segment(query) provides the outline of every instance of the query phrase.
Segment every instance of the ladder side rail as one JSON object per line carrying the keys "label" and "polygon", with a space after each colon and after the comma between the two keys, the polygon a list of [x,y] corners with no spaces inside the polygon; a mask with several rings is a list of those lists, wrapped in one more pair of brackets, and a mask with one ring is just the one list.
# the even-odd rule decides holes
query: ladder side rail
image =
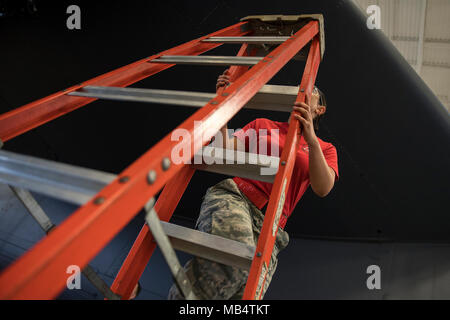
{"label": "ladder side rail", "polygon": [[0,141],[5,142],[32,129],[81,107],[96,100],[96,99],[66,95],[87,85],[98,86],[110,86],[125,87],[160,72],[175,65],[173,64],[166,64],[148,63],[152,60],[164,55],[198,55],[213,49],[223,44],[220,43],[208,43],[202,41],[212,36],[241,36],[248,33],[245,29],[247,22],[243,23],[241,22],[231,26],[154,55],[140,60],[84,82],[68,88],[0,115]]}
{"label": "ladder side rail", "polygon": [[[54,298],[64,287],[67,279],[66,266],[72,264],[83,267],[142,209],[146,202],[158,192],[185,164],[171,164],[168,168],[163,165],[169,158],[174,147],[190,151],[191,158],[224,125],[302,48],[319,32],[317,21],[311,21],[284,43],[279,46],[227,88],[222,95],[218,96],[192,115],[177,128],[184,130],[192,138],[174,142],[169,134],[122,172],[117,179],[101,190],[94,199],[81,207],[50,234],[0,274],[0,299]],[[130,178],[126,183],[121,182],[123,177]],[[202,126],[195,126],[198,121],[202,122]]]}
{"label": "ladder side rail", "polygon": [[[286,141],[281,155],[279,168],[275,178],[265,215],[263,224],[245,289],[243,297],[244,300],[259,300],[263,291],[266,276],[269,268],[274,244],[279,226],[280,218],[283,208],[286,194],[287,194],[295,162],[297,146],[301,132],[298,120],[292,117],[292,112]],[[320,57],[319,36],[316,36],[312,41],[296,102],[306,102],[306,97],[310,97],[316,77],[320,61]]]}
{"label": "ladder side rail", "polygon": [[[142,228],[129,253],[125,259],[110,289],[119,295],[124,299],[129,299],[131,293],[145,269],[156,247],[156,243],[146,222]],[[192,166],[185,166],[177,175],[165,185],[163,190],[155,205],[155,209],[158,213],[159,219],[166,222],[170,221],[172,215],[191,178],[195,171]],[[243,70],[244,72],[249,68],[245,67],[236,67],[232,66],[230,71],[237,76],[241,76]],[[243,44],[237,54],[238,56],[247,54],[248,44]],[[222,94],[223,88],[219,88],[218,93]]]}

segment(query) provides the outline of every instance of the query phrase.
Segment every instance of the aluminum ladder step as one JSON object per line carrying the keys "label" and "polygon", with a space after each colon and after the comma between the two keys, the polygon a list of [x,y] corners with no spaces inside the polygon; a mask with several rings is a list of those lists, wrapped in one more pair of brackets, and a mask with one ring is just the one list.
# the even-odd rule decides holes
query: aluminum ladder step
{"label": "aluminum ladder step", "polygon": [[257,180],[265,182],[273,183],[275,175],[278,170],[279,158],[276,157],[238,151],[230,152],[230,150],[223,152],[224,149],[220,149],[214,150],[214,147],[207,146],[203,148],[202,153],[203,159],[206,164],[193,164],[194,168],[204,171],[228,175]]}
{"label": "aluminum ladder step", "polygon": [[47,196],[79,205],[86,203],[88,201],[103,188],[117,177],[113,174],[52,161],[14,153],[9,151],[0,150],[0,182],[13,186],[36,192]]}
{"label": "aluminum ladder step", "polygon": [[285,36],[250,36],[236,37],[230,36],[228,37],[212,37],[202,40],[202,42],[223,43],[238,44],[242,43],[255,44],[280,44],[284,42],[291,37]]}
{"label": "aluminum ladder step", "polygon": [[255,65],[261,61],[264,57],[247,57],[225,56],[195,56],[173,55],[165,55],[147,62],[152,63],[177,64],[202,65],[225,66],[237,65],[238,66],[251,66]]}
{"label": "aluminum ladder step", "polygon": [[[214,93],[186,91],[168,90],[120,87],[86,86],[76,91],[68,93],[68,95],[78,96],[111,100],[124,101],[141,102],[163,104],[196,107],[202,107],[217,95]],[[288,112],[292,112],[292,106],[297,96],[299,88],[298,86],[272,85],[264,85],[259,91],[244,107],[248,109]]]}
{"label": "aluminum ladder step", "polygon": [[[8,151],[0,150],[0,181],[9,185],[15,190],[28,189],[58,199],[68,201],[75,204],[82,205],[91,199],[105,186],[116,178],[116,175],[94,170],[76,167],[74,166],[17,154]],[[161,221],[163,229],[175,249],[184,251],[200,257],[221,263],[246,269],[250,268],[255,248],[239,242],[184,227]],[[46,232],[53,225],[44,213],[35,217]],[[227,165],[219,165],[220,168]],[[249,155],[246,154],[248,160]]]}
{"label": "aluminum ladder step", "polygon": [[153,197],[145,204],[144,208],[147,213],[145,220],[152,234],[154,240],[158,245],[171,273],[174,280],[184,297],[188,300],[196,300],[198,298],[194,292],[190,278],[180,263],[174,249],[178,249],[206,259],[248,270],[250,269],[256,248],[233,240],[168,223],[160,221],[157,213],[154,207],[155,201]]}
{"label": "aluminum ladder step", "polygon": [[[0,182],[13,186],[36,192],[47,196],[79,205],[83,205],[118,176],[114,174],[75,166],[18,154],[0,149]],[[265,181],[272,183],[278,168],[279,158],[240,152],[225,155],[224,164],[213,164],[220,156],[210,156],[212,147],[203,147],[202,152],[202,158],[210,164],[192,164],[196,169],[204,171]],[[268,169],[273,175],[260,174]],[[247,159],[243,162],[238,162],[239,159]]]}
{"label": "aluminum ladder step", "polygon": [[249,271],[255,252],[255,247],[236,241],[203,232],[189,228],[161,221],[162,226],[164,231],[168,236],[173,248],[203,258],[224,264],[241,268]]}

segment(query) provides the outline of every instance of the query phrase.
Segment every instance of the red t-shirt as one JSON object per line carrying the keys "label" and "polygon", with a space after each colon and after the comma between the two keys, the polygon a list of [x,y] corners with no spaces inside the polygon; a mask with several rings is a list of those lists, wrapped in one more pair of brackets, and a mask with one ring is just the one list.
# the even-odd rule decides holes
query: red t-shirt
{"label": "red t-shirt", "polygon": [[[263,154],[272,155],[272,142],[275,146],[277,132],[270,129],[278,129],[278,139],[279,143],[278,154],[274,156],[281,156],[282,151],[287,135],[289,124],[286,122],[276,122],[268,119],[258,118],[248,124],[240,130],[234,133],[237,138],[243,142],[245,141],[245,151],[252,153],[259,153],[261,139],[266,140],[266,149]],[[308,146],[302,135],[301,137],[291,180],[286,196],[286,198],[280,220],[280,227],[284,228],[288,218],[310,184],[309,175],[309,161]],[[260,209],[265,206],[269,198],[273,184],[265,182],[236,177],[232,180],[234,180],[242,192]],[[330,143],[324,141],[318,138],[323,153],[327,163],[336,172],[336,179],[338,179],[338,165],[336,148]],[[257,143],[249,143],[249,137],[256,133]],[[254,129],[255,133],[247,130]],[[261,131],[258,129],[267,129]]]}

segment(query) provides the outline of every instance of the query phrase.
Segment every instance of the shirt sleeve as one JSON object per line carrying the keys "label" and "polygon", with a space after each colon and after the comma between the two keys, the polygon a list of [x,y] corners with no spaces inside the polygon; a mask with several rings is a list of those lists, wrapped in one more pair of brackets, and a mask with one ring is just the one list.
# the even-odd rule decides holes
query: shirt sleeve
{"label": "shirt sleeve", "polygon": [[329,144],[329,146],[324,149],[323,152],[325,159],[328,165],[335,171],[336,175],[336,180],[339,180],[338,164],[338,160],[336,148],[331,144]]}

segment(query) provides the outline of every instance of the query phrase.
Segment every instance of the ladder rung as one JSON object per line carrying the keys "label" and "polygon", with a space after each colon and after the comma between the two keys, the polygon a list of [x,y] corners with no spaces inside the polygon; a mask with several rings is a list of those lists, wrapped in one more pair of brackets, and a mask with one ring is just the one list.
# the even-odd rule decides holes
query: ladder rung
{"label": "ladder rung", "polygon": [[279,158],[265,155],[261,155],[237,151],[233,152],[230,150],[224,154],[223,149],[216,149],[217,153],[213,153],[215,148],[207,146],[202,149],[204,159],[206,163],[212,163],[208,165],[204,164],[194,164],[195,169],[222,174],[257,180],[266,182],[273,183],[275,175],[278,170]]}
{"label": "ladder rung", "polygon": [[147,61],[150,63],[180,64],[203,65],[228,66],[232,65],[247,66],[251,66],[255,65],[261,61],[264,57],[247,57],[225,56],[193,56],[171,55],[166,55],[155,59]]}
{"label": "ladder rung", "polygon": [[[112,100],[140,102],[198,107],[202,107],[217,95],[213,93],[152,89],[111,87],[91,86],[87,86],[67,94],[69,95],[96,98]],[[299,87],[295,86],[269,85],[264,85],[260,90],[244,107],[250,109],[290,112],[292,111],[292,106],[297,96]]]}
{"label": "ladder rung", "polygon": [[216,95],[212,93],[193,92],[185,91],[167,90],[151,89],[111,87],[91,86],[86,86],[77,91],[72,92],[67,95],[70,95],[88,97],[123,101],[146,102],[162,104],[181,105],[186,106],[201,107],[205,105],[209,100],[213,99]]}
{"label": "ladder rung", "polygon": [[233,266],[249,270],[251,265],[255,250],[255,247],[247,245],[243,243],[207,233],[177,225],[161,221],[162,228],[169,238],[174,248],[206,259]]}
{"label": "ladder rung", "polygon": [[75,204],[82,205],[88,201],[104,187],[115,179],[116,175],[95,170],[83,168],[48,160],[18,154],[0,149],[0,181],[9,185],[22,188]]}
{"label": "ladder rung", "polygon": [[295,101],[297,97],[299,90],[299,86],[273,85],[264,85],[260,90],[244,107],[245,108],[261,110],[275,111],[286,112],[292,112],[292,108]]}
{"label": "ladder rung", "polygon": [[[17,187],[32,191],[75,204],[82,205],[88,201],[107,185],[114,180],[117,176],[113,174],[95,170],[83,168],[48,160],[18,154],[0,149],[0,182]],[[273,176],[267,176],[259,174],[260,169],[269,168],[273,167],[261,163],[269,163],[271,157],[259,155],[260,160],[260,164],[244,164],[196,165],[196,169],[222,174],[234,176],[239,176],[256,180],[261,179],[266,182],[268,178],[273,180]],[[273,170],[276,171],[278,167],[279,158],[273,158],[276,165]],[[245,159],[255,158],[259,156],[253,155],[245,154]],[[209,149],[203,149],[204,154],[209,154]],[[244,168],[249,168],[249,172],[245,172]],[[204,156],[205,160],[211,158]],[[239,159],[237,154],[234,158]]]}
{"label": "ladder rung", "polygon": [[202,42],[223,43],[240,44],[238,43],[259,44],[278,44],[282,43],[291,37],[285,36],[252,36],[236,37],[230,36],[228,37],[211,37],[202,41]]}

